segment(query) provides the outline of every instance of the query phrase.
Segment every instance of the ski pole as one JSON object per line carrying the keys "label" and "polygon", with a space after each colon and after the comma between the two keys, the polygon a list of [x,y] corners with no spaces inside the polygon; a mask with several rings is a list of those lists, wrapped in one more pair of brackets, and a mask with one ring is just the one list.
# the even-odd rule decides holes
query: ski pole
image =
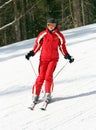
{"label": "ski pole", "polygon": [[[54,77],[53,79],[55,79],[59,74],[65,67],[68,63],[67,61],[64,66],[60,69]],[[51,88],[51,94],[53,92],[54,84],[53,82]]]}
{"label": "ski pole", "polygon": [[68,63],[67,61],[66,63],[57,73],[54,77],[54,80],[59,74],[65,67]]}
{"label": "ski pole", "polygon": [[35,75],[37,78],[37,75],[32,63],[30,59],[29,58],[30,63]]}
{"label": "ski pole", "polygon": [[[37,78],[37,75],[32,63],[30,59],[29,58],[30,63],[35,75]],[[43,89],[41,89],[42,93],[44,93]]]}

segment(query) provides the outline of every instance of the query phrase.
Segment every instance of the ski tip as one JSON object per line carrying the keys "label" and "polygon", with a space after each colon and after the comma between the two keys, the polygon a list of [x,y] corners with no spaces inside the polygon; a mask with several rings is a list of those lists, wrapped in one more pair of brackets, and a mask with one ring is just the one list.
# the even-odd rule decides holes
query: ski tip
{"label": "ski tip", "polygon": [[32,105],[28,107],[30,110],[34,110],[34,109],[36,105],[36,103],[33,103]]}
{"label": "ski tip", "polygon": [[44,111],[47,109],[45,108],[39,108]]}
{"label": "ski tip", "polygon": [[33,111],[35,109],[31,107],[29,107],[27,108]]}

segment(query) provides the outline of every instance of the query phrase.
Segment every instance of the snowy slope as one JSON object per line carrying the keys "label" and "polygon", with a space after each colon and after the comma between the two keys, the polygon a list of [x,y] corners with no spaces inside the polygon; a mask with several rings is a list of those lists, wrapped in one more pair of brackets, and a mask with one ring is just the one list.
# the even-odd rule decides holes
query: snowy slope
{"label": "snowy slope", "polygon": [[[30,62],[26,60],[24,56],[33,46],[35,39],[32,39],[17,43],[0,48],[0,130],[96,130],[96,24],[90,25],[74,29],[71,29],[63,32],[66,38],[67,48],[70,54],[75,58],[75,62],[71,64],[68,63],[59,75],[54,79],[55,85],[53,94],[53,102],[48,107],[46,111],[42,111],[39,109],[42,103],[38,104],[33,112],[26,108],[30,106],[32,97],[31,92],[31,87],[35,81],[36,77],[32,69]],[[39,53],[37,53],[36,56],[31,58],[32,63],[35,68],[36,74],[38,71]],[[60,53],[60,59],[54,75],[54,77],[61,67],[67,62]]]}

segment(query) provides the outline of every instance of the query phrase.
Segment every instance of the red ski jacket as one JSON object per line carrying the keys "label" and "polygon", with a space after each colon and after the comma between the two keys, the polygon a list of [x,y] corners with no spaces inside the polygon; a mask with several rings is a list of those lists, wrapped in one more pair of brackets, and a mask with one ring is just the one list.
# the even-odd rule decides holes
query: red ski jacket
{"label": "red ski jacket", "polygon": [[62,33],[61,34],[58,28],[56,28],[51,34],[48,29],[45,30],[40,33],[36,39],[36,42],[33,48],[34,53],[36,54],[37,51],[38,53],[38,49],[39,51],[41,47],[41,50],[40,59],[43,60],[47,61],[52,60],[57,60],[58,62],[59,56],[58,47],[64,56],[68,53],[66,47],[65,43],[65,39]]}

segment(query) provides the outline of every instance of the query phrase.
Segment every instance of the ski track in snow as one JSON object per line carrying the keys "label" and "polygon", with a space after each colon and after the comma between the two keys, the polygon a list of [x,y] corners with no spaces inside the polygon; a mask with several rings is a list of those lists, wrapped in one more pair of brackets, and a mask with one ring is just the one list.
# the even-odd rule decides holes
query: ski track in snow
{"label": "ski track in snow", "polygon": [[[30,62],[26,60],[24,55],[31,49],[35,41],[35,39],[26,40],[21,42],[10,45],[4,47],[0,47],[0,130],[96,130],[96,24],[86,26],[68,30],[64,31],[63,32],[66,38],[67,49],[71,55],[75,58],[75,62],[71,64],[68,63],[58,76],[54,80],[55,85],[53,94],[52,92],[53,99],[52,103],[49,104],[46,111],[41,111],[40,108],[42,106],[42,102],[36,105],[34,111],[30,111],[28,108],[32,101],[31,88],[35,81],[36,77],[31,67]],[[35,68],[37,74],[38,73],[39,53],[37,53],[36,56],[31,58],[31,62]],[[67,62],[60,53],[60,59],[57,66],[54,76],[55,76],[62,66]],[[44,95],[41,93],[41,97]]]}

